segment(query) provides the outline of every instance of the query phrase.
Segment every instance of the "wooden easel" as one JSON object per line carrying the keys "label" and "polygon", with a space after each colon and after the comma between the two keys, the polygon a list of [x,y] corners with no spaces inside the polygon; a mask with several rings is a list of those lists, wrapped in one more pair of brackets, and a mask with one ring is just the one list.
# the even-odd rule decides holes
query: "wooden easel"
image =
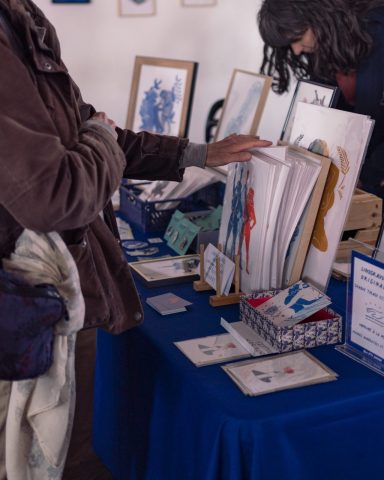
{"label": "wooden easel", "polygon": [[197,280],[193,282],[193,287],[195,291],[207,291],[212,289],[212,288],[205,280],[204,258],[204,244],[200,244],[199,250],[200,260],[200,280]]}
{"label": "wooden easel", "polygon": [[[220,265],[220,260],[218,256],[216,259],[216,294],[210,297],[210,305],[214,307],[235,304],[240,302],[240,298],[242,294],[240,291],[240,257],[237,253],[235,257],[235,270],[234,279],[235,291],[226,295],[222,295],[222,289]],[[205,280],[204,257],[204,245],[200,244],[200,280],[194,282],[193,285],[195,291],[205,291],[212,290],[212,288]],[[223,251],[220,245],[218,247],[219,251]]]}

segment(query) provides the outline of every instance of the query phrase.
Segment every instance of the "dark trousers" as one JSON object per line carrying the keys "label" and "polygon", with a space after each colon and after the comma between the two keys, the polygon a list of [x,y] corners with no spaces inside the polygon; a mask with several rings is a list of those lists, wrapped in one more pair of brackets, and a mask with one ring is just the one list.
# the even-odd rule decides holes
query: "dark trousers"
{"label": "dark trousers", "polygon": [[74,422],[70,445],[67,457],[63,480],[113,480],[113,477],[103,465],[94,452],[92,446],[93,397],[95,364],[96,358],[96,329],[90,329],[79,332],[76,343],[75,367],[76,375],[76,405]]}

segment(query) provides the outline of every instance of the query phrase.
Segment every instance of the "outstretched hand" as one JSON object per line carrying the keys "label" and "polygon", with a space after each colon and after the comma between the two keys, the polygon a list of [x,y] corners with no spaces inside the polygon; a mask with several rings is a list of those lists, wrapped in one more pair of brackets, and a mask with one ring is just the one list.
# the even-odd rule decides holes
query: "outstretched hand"
{"label": "outstretched hand", "polygon": [[207,145],[207,157],[206,166],[213,167],[222,166],[234,162],[242,162],[251,160],[252,155],[249,151],[250,149],[270,146],[273,142],[257,139],[259,138],[249,135],[239,135],[233,134],[219,141]]}

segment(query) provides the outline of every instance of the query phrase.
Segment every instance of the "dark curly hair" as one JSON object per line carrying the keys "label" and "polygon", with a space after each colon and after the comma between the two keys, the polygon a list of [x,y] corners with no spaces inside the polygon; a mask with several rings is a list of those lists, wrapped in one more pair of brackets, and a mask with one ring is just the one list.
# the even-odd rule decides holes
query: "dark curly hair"
{"label": "dark curly hair", "polygon": [[[265,44],[261,73],[274,77],[273,89],[278,93],[286,92],[289,87],[291,73],[298,79],[314,76],[318,79],[324,81],[334,81],[336,72],[348,73],[356,69],[362,59],[368,55],[372,46],[372,39],[366,28],[367,19],[366,14],[371,10],[380,6],[384,6],[384,0],[264,0],[258,15],[258,23],[261,36]],[[291,43],[298,41],[309,28],[315,35],[315,48],[313,53],[295,56],[290,47]]]}

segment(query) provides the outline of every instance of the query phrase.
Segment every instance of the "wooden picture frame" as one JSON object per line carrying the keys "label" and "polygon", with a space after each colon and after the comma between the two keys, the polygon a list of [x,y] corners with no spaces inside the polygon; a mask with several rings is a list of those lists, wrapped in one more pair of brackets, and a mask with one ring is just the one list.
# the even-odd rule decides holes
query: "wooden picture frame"
{"label": "wooden picture frame", "polygon": [[217,4],[217,0],[181,0],[181,5],[187,7],[199,7],[212,6],[216,6]]}
{"label": "wooden picture frame", "polygon": [[146,287],[157,287],[181,283],[191,282],[199,278],[199,269],[200,257],[198,253],[189,255],[170,257],[164,257],[128,263],[133,271],[137,274]]}
{"label": "wooden picture frame", "polygon": [[135,62],[128,111],[126,127],[131,130],[136,131],[144,130],[154,133],[183,137],[187,135],[198,64],[192,61],[176,60],[141,56],[137,56]]}
{"label": "wooden picture frame", "polygon": [[281,134],[280,140],[284,142],[289,142],[290,136],[298,102],[303,102],[331,108],[337,104],[340,92],[338,87],[314,82],[307,80],[298,80],[296,87]]}
{"label": "wooden picture frame", "polygon": [[140,0],[142,1],[134,0],[119,0],[119,16],[150,16],[156,14],[156,0]]}
{"label": "wooden picture frame", "polygon": [[215,135],[214,141],[220,140],[233,133],[255,135],[259,125],[272,82],[272,78],[264,75],[238,69],[234,69],[226,96],[224,102],[223,108]]}

